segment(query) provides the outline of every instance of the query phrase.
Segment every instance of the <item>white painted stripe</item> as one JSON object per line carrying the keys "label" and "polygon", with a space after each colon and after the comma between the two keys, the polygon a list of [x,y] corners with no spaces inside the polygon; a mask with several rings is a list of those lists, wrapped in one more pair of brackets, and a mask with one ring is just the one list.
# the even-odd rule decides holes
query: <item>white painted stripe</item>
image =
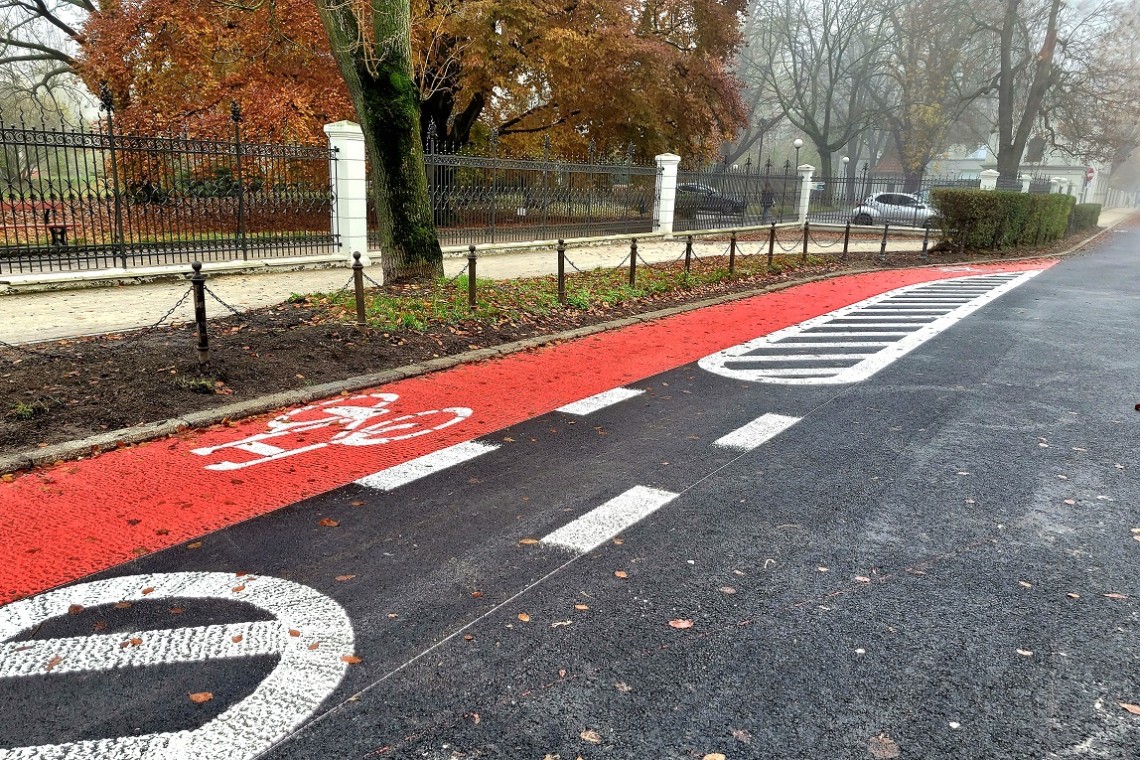
{"label": "white painted stripe", "polygon": [[800,418],[768,413],[756,419],[715,441],[714,445],[726,448],[731,448],[748,451],[756,448],[798,422]]}
{"label": "white painted stripe", "polygon": [[559,529],[555,530],[542,539],[544,543],[561,547],[581,553],[587,553],[620,533],[627,528],[643,519],[677,497],[676,493],[640,486],[636,486]]}
{"label": "white painted stripe", "polygon": [[850,359],[852,360],[871,355],[871,353],[863,352],[853,352],[844,354],[793,354],[751,355],[734,358],[732,362],[781,362],[806,361],[840,361]]}
{"label": "white painted stripe", "polygon": [[78,637],[8,642],[0,646],[0,678],[91,671],[104,671],[113,669],[282,654],[289,634],[278,620],[235,624],[141,631],[122,634],[106,634]]}
{"label": "white painted stripe", "polygon": [[[864,341],[860,342],[854,341],[849,342],[841,341],[797,342],[775,342],[770,345],[774,348],[783,348],[802,349],[824,347],[855,347],[859,348],[870,347],[885,347],[892,343],[888,341],[874,341],[870,342]],[[737,359],[742,357],[730,357],[725,360]]]}
{"label": "white painted stripe", "polygon": [[890,314],[875,314],[877,315],[839,317],[829,324],[837,324],[850,322],[851,327],[865,325],[874,320],[882,320],[890,318],[894,321],[887,324],[894,324],[907,323],[917,321],[924,321],[933,319],[938,315]]}
{"label": "white painted stripe", "polygon": [[[728,377],[763,382],[795,384],[838,384],[862,381],[968,315],[1043,271],[1031,270],[1006,277],[981,279],[966,277],[940,283],[939,287],[954,290],[954,294],[969,298],[954,308],[943,305],[936,308],[884,308],[884,304],[892,298],[929,296],[935,288],[928,284],[906,286],[800,323],[704,357],[697,363],[705,370]],[[861,338],[894,338],[878,351],[847,367],[837,368],[814,367],[801,370],[771,369],[747,362],[745,358],[750,355],[776,356],[785,348],[810,348],[830,344],[810,342],[816,337],[828,339],[852,337]],[[903,322],[908,311],[925,314],[920,321]],[[890,327],[914,327],[911,331],[891,331]],[[884,326],[882,331],[864,328]],[[862,321],[868,318],[880,320],[876,322]],[[833,343],[829,345],[857,345]]]}
{"label": "white painted stripe", "polygon": [[588,415],[599,410],[637,396],[643,394],[645,390],[626,388],[622,387],[603,392],[558,408],[557,411],[580,416]]}
{"label": "white painted stripe", "polygon": [[357,485],[388,491],[498,449],[498,445],[471,441],[458,444],[445,448],[367,476],[355,481]]}

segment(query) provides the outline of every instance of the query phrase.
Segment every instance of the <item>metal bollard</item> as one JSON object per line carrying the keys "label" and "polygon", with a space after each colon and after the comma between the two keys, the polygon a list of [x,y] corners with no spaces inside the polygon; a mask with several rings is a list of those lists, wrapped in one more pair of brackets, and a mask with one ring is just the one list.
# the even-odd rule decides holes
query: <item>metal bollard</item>
{"label": "metal bollard", "polygon": [[801,259],[801,264],[806,264],[808,260],[809,230],[809,223],[805,221],[803,228],[803,239]]}
{"label": "metal bollard", "polygon": [[565,278],[565,241],[559,238],[557,248],[558,259],[557,264],[557,280],[558,300],[560,304],[565,305],[566,301]]}
{"label": "metal bollard", "polygon": [[734,272],[734,268],[737,245],[737,235],[735,230],[731,232],[729,255],[728,270],[731,276]]}
{"label": "metal bollard", "polygon": [[927,254],[928,250],[928,246],[930,231],[930,227],[929,225],[925,227],[924,235],[922,245],[921,256],[921,260],[925,261],[928,257]]}
{"label": "metal bollard", "polygon": [[851,229],[851,223],[849,220],[845,226],[842,256],[843,260],[847,259],[849,251],[849,244]]}
{"label": "metal bollard", "polygon": [[352,266],[355,298],[356,306],[356,327],[360,330],[364,330],[366,326],[366,317],[363,278],[363,265],[361,262],[361,253],[357,251],[353,253],[354,262]]}
{"label": "metal bollard", "polygon": [[768,245],[767,263],[770,268],[773,265],[774,249],[776,238],[776,223],[771,223]]}
{"label": "metal bollard", "polygon": [[477,258],[475,245],[470,245],[467,257],[468,261],[468,305],[470,310],[474,311],[476,308],[476,266]]}
{"label": "metal bollard", "polygon": [[206,316],[205,291],[206,276],[202,271],[202,263],[195,261],[192,265],[193,274],[191,278],[197,340],[197,355],[199,364],[207,363],[209,355],[209,351]]}
{"label": "metal bollard", "polygon": [[889,227],[889,223],[884,223],[884,229],[880,249],[880,259],[885,261]]}
{"label": "metal bollard", "polygon": [[691,261],[693,250],[693,236],[688,234],[686,242],[685,257],[684,270],[687,275],[690,271],[691,267]]}
{"label": "metal bollard", "polygon": [[631,241],[629,280],[629,285],[632,289],[636,287],[636,263],[638,252],[637,239],[634,237]]}

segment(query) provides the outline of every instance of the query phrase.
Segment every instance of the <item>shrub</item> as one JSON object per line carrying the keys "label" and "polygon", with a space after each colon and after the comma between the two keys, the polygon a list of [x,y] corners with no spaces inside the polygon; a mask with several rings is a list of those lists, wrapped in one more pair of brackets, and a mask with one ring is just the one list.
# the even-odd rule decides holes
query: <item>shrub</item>
{"label": "shrub", "polygon": [[944,239],[960,250],[1002,249],[1043,243],[1059,239],[1066,234],[1070,211],[1073,207],[1073,199],[1066,195],[1029,194],[996,190],[960,189],[934,189],[931,194]]}
{"label": "shrub", "polygon": [[1073,207],[1073,227],[1074,231],[1081,231],[1091,229],[1097,227],[1102,205],[1089,203],[1087,204],[1078,204]]}

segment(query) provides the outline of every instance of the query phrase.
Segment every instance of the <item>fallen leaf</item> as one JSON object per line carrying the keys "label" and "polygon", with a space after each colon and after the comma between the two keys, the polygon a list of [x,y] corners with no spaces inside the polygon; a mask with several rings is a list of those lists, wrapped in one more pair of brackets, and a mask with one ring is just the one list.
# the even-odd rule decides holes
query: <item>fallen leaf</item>
{"label": "fallen leaf", "polygon": [[670,626],[676,629],[687,629],[693,627],[693,621],[689,619],[675,619],[668,622]]}
{"label": "fallen leaf", "polygon": [[471,634],[465,634],[464,636],[464,640],[469,642],[474,640],[474,636]]}
{"label": "fallen leaf", "polygon": [[1027,650],[1019,648],[1015,650],[1019,655],[1024,656],[1032,656],[1033,654],[1032,650]]}
{"label": "fallen leaf", "polygon": [[854,581],[861,583],[870,583],[871,579],[866,576],[854,576]]}
{"label": "fallen leaf", "polygon": [[721,753],[709,753],[703,756],[702,760],[726,760],[726,756]]}
{"label": "fallen leaf", "polygon": [[63,662],[63,658],[58,656],[53,656],[46,665],[46,671],[49,672]]}
{"label": "fallen leaf", "polygon": [[173,607],[168,611],[172,614],[176,615],[181,614],[185,612],[185,608],[179,607]]}
{"label": "fallen leaf", "polygon": [[143,589],[142,589],[141,593],[143,594],[141,595],[148,595],[154,592],[155,589],[152,587],[148,587]]}
{"label": "fallen leaf", "polygon": [[93,629],[96,631],[102,631],[107,629],[108,625],[105,621],[96,621],[93,625]]}
{"label": "fallen leaf", "polygon": [[624,579],[628,577],[628,573],[625,571],[619,570],[614,572],[614,576],[618,578]]}
{"label": "fallen leaf", "polygon": [[288,634],[292,637],[300,637],[301,634],[299,630],[293,629],[289,629]]}
{"label": "fallen leaf", "polygon": [[624,544],[624,540],[621,538],[614,538],[613,540],[613,544],[619,546]]}
{"label": "fallen leaf", "polygon": [[341,655],[340,660],[348,664],[358,664],[362,662],[362,660],[360,657],[353,655]]}
{"label": "fallen leaf", "polygon": [[318,649],[320,647],[320,643],[318,642],[314,642],[308,646],[309,651],[314,651]]}
{"label": "fallen leaf", "polygon": [[473,724],[478,725],[481,721],[481,717],[479,713],[471,713],[470,716],[472,720]]}
{"label": "fallen leaf", "polygon": [[1137,541],[1140,541],[1140,535],[1133,535],[1133,539]]}
{"label": "fallen leaf", "polygon": [[585,611],[591,609],[585,604],[579,604],[574,604],[574,608],[579,611]]}
{"label": "fallen leaf", "polygon": [[1070,505],[1075,505],[1075,500],[1071,499],[1065,499],[1063,504]]}
{"label": "fallen leaf", "polygon": [[212,700],[214,695],[209,691],[203,692],[190,693],[188,696],[191,701],[196,704],[203,704]]}
{"label": "fallen leaf", "polygon": [[536,545],[540,543],[540,539],[530,538],[524,538],[517,543],[520,545]]}
{"label": "fallen leaf", "polygon": [[731,595],[736,593],[736,589],[732,587],[728,586],[723,586],[719,588],[720,592],[727,595]]}
{"label": "fallen leaf", "polygon": [[878,760],[888,760],[892,758],[896,758],[900,756],[900,751],[898,745],[895,741],[885,734],[881,734],[871,738],[868,743],[868,751],[872,756]]}
{"label": "fallen leaf", "polygon": [[1032,584],[1028,582],[1024,581],[1019,581],[1019,585],[1025,588],[1032,588]]}
{"label": "fallen leaf", "polygon": [[342,582],[350,580],[356,577],[355,573],[348,575],[344,575],[336,576],[335,581]]}
{"label": "fallen leaf", "polygon": [[518,619],[523,622],[530,622],[530,616],[526,613],[519,613],[517,616]]}
{"label": "fallen leaf", "polygon": [[350,502],[350,505],[354,507],[359,507],[364,505],[364,501],[357,500],[355,501]]}
{"label": "fallen leaf", "polygon": [[232,588],[232,592],[235,593],[240,593],[244,591],[246,587],[245,585],[240,585]]}
{"label": "fallen leaf", "polygon": [[632,691],[632,687],[628,686],[626,683],[620,681],[614,684],[616,689],[620,692],[624,693],[628,693]]}
{"label": "fallen leaf", "polygon": [[325,517],[320,520],[318,524],[323,527],[338,527],[340,522],[331,518]]}
{"label": "fallen leaf", "polygon": [[551,628],[555,628],[565,626],[570,626],[573,622],[569,620],[564,621],[557,621],[551,624]]}
{"label": "fallen leaf", "polygon": [[475,591],[470,593],[473,598],[480,598],[483,596],[483,592],[479,591]]}
{"label": "fallen leaf", "polygon": [[68,611],[68,615],[78,615],[84,611],[84,606],[79,604],[73,604],[69,606]]}
{"label": "fallen leaf", "polygon": [[127,643],[133,647],[139,647],[142,643],[142,639],[137,637],[129,639]]}
{"label": "fallen leaf", "polygon": [[1125,600],[1129,598],[1128,596],[1117,593],[1107,593],[1103,595],[1104,597],[1115,600]]}
{"label": "fallen leaf", "polygon": [[236,644],[241,642],[242,641],[244,637],[241,635],[236,635],[231,638],[232,642]]}
{"label": "fallen leaf", "polygon": [[1073,599],[1079,599],[1080,595],[1079,594],[1070,592],[1066,594],[1067,597]]}
{"label": "fallen leaf", "polygon": [[1128,712],[1135,715],[1140,715],[1140,705],[1133,704],[1129,703],[1119,703],[1120,707],[1121,707]]}
{"label": "fallen leaf", "polygon": [[199,541],[190,543],[186,547],[187,549],[194,550],[201,548],[203,542]]}
{"label": "fallen leaf", "polygon": [[817,566],[817,571],[824,573],[829,572],[829,568],[825,566]]}
{"label": "fallen leaf", "polygon": [[116,609],[127,609],[131,607],[131,603],[123,601],[115,604],[114,607]]}
{"label": "fallen leaf", "polygon": [[603,740],[600,734],[592,730],[588,729],[580,732],[580,737],[584,740],[593,744],[601,744]]}

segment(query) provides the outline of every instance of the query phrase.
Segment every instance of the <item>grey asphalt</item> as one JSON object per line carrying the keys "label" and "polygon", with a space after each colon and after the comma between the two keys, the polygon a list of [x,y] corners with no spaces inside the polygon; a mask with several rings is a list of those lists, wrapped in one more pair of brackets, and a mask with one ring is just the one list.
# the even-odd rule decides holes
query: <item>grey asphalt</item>
{"label": "grey asphalt", "polygon": [[[701,758],[715,752],[730,758],[1107,758],[1137,758],[1140,719],[1118,705],[1140,702],[1140,544],[1130,531],[1140,527],[1140,413],[1140,232],[1116,231],[1096,251],[1067,260],[1001,297],[863,383],[836,387],[764,385],[721,378],[690,364],[634,385],[647,393],[579,419],[557,412],[493,434],[499,450],[385,494],[353,485],[204,538],[201,550],[171,549],[103,574],[215,570],[280,576],[311,586],[339,601],[353,620],[361,659],[315,719],[267,755],[275,760],[351,758]],[[0,680],[0,748],[193,727],[253,689],[272,664],[263,658],[206,670],[184,667]],[[637,484],[678,492],[679,498],[583,557],[529,543]],[[45,625],[36,636],[77,635],[102,618],[111,632],[169,625],[164,606],[89,610]],[[800,423],[750,453],[714,448],[711,441],[766,412],[804,417]],[[237,607],[186,602],[186,614],[200,624],[248,614]],[[184,694],[209,688],[216,702],[196,712]],[[317,526],[323,516],[340,522],[335,531]]]}

